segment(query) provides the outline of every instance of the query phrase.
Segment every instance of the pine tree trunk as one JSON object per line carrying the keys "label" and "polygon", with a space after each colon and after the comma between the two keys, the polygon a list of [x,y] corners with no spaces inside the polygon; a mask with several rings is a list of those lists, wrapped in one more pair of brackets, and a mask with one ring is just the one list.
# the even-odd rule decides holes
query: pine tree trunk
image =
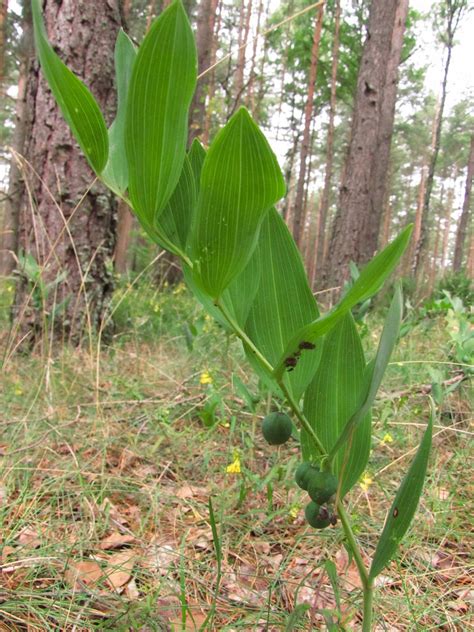
{"label": "pine tree trunk", "polygon": [[336,0],[334,23],[334,31],[332,51],[331,85],[329,115],[328,130],[326,152],[326,162],[325,177],[318,219],[318,223],[316,253],[313,275],[318,275],[319,271],[323,264],[324,258],[324,246],[332,178],[333,173],[334,151],[335,118],[336,110],[337,88],[337,78],[339,58],[339,37],[341,12],[340,1]]}
{"label": "pine tree trunk", "polygon": [[[453,209],[454,195],[455,191],[453,185],[448,191],[446,207],[444,221],[445,219],[443,234],[442,250],[441,255],[440,269],[444,270],[446,268],[446,264],[448,257],[449,236],[450,232],[452,209]],[[457,179],[456,178],[456,174],[453,175],[453,180]]]}
{"label": "pine tree trunk", "polygon": [[234,88],[234,104],[231,113],[233,113],[241,103],[245,88],[244,81],[244,76],[246,61],[246,50],[248,39],[252,9],[252,0],[248,0],[246,7],[245,0],[241,0],[241,4],[238,41],[238,53],[235,73]]}
{"label": "pine tree trunk", "polygon": [[[197,33],[196,40],[198,59],[198,72],[201,73],[210,67],[213,48],[213,42],[215,22],[217,6],[217,0],[201,0],[198,10],[197,21]],[[207,97],[210,78],[208,74],[199,79],[193,98],[190,109],[190,127],[188,140],[189,146],[195,138],[201,136],[204,130],[206,117],[206,95]]]}
{"label": "pine tree trunk", "polygon": [[[21,197],[23,190],[23,177],[21,168],[17,157],[13,156],[10,163],[8,193],[5,200],[0,239],[0,275],[7,276],[11,275],[16,266],[18,246],[19,213]],[[12,149],[19,155],[23,154],[27,130],[27,116],[26,93],[28,78],[28,73],[33,53],[32,21],[30,6],[28,2],[23,7],[22,26],[23,30],[21,48],[21,53],[17,91],[15,119],[15,129],[12,140]]]}
{"label": "pine tree trunk", "polygon": [[341,185],[338,210],[335,219],[327,258],[324,269],[325,286],[341,286],[348,275],[348,264],[352,260],[359,265],[369,260],[377,249],[387,176],[388,160],[393,122],[394,102],[396,95],[396,73],[391,70],[398,65],[401,47],[397,39],[403,37],[405,23],[402,18],[406,0],[372,0],[369,19],[368,34],[364,47],[358,78],[356,100],[353,116],[350,142]]}
{"label": "pine tree trunk", "polygon": [[425,255],[430,209],[430,201],[434,183],[434,176],[440,148],[444,109],[446,100],[448,77],[454,44],[455,33],[459,24],[463,12],[467,5],[465,2],[454,2],[450,1],[446,3],[446,31],[443,35],[446,49],[446,57],[441,88],[441,94],[436,128],[434,140],[434,148],[431,157],[427,178],[421,221],[421,225],[420,236],[417,243],[414,261],[414,271],[416,275],[420,276],[422,268],[422,260]]}
{"label": "pine tree trunk", "polygon": [[293,236],[297,245],[301,247],[301,238],[304,227],[304,217],[305,213],[304,204],[304,196],[307,168],[307,161],[310,154],[311,126],[314,103],[314,96],[317,72],[319,49],[324,11],[324,3],[319,8],[314,30],[310,67],[307,97],[305,106],[304,117],[304,126],[299,158],[299,172],[294,206],[293,219]]}
{"label": "pine tree trunk", "polygon": [[3,96],[3,89],[6,77],[6,51],[7,29],[8,0],[0,0],[0,82],[1,96]]}
{"label": "pine tree trunk", "polygon": [[[460,270],[462,266],[463,255],[470,215],[472,183],[474,175],[474,135],[471,135],[470,149],[468,161],[464,200],[462,212],[456,236],[453,265],[453,270],[456,272]],[[471,232],[470,237],[471,241],[470,248],[472,251],[472,245],[473,239],[471,226]]]}
{"label": "pine tree trunk", "polygon": [[[28,256],[33,257],[41,272],[43,286],[33,288],[27,272],[23,272],[17,291],[14,312],[15,323],[31,342],[41,335],[45,322],[48,328],[75,342],[79,342],[86,326],[90,328],[96,327],[103,318],[113,286],[111,262],[115,240],[115,197],[95,180],[92,172],[71,134],[35,61],[30,68],[27,92],[27,131],[24,152],[32,166],[25,171],[27,186],[20,199],[20,248]],[[43,4],[43,13],[47,31],[55,49],[66,64],[88,85],[98,101],[109,125],[115,112],[113,52],[120,21],[118,1],[77,3],[70,0],[45,0]]]}

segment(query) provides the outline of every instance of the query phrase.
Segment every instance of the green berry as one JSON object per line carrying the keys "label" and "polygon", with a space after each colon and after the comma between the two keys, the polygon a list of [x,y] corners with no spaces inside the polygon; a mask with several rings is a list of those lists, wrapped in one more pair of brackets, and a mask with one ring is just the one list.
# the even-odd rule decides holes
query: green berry
{"label": "green berry", "polygon": [[291,419],[286,414],[279,412],[274,412],[265,417],[262,424],[262,432],[265,439],[270,445],[280,445],[286,442],[292,434],[293,426]]}
{"label": "green berry", "polygon": [[313,528],[322,529],[327,527],[331,523],[328,510],[324,507],[322,507],[313,501],[312,501],[305,507],[305,516],[307,521]]}
{"label": "green berry", "polygon": [[303,490],[307,491],[309,482],[311,479],[312,472],[316,471],[314,467],[308,462],[302,462],[298,467],[295,472],[295,480],[298,486]]}
{"label": "green berry", "polygon": [[337,478],[332,474],[328,472],[316,472],[310,476],[311,478],[308,483],[308,488],[307,490],[312,500],[316,503],[320,505],[325,503],[336,493],[338,484]]}

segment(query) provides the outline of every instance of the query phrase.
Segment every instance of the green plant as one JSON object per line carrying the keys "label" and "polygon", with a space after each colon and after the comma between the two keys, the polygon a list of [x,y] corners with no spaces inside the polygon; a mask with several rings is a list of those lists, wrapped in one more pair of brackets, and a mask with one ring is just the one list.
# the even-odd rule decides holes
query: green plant
{"label": "green plant", "polygon": [[284,196],[286,187],[277,161],[265,137],[245,108],[239,109],[217,135],[207,152],[196,140],[186,154],[188,110],[197,80],[195,43],[181,0],[176,0],[154,23],[138,51],[122,30],[118,36],[116,50],[118,109],[115,121],[108,131],[98,105],[85,86],[64,66],[48,42],[41,17],[39,0],[32,0],[36,44],[43,71],[68,122],[96,175],[130,206],[151,239],[180,258],[186,282],[206,310],[230,333],[241,339],[249,363],[299,424],[302,455],[309,478],[297,474],[315,499],[332,505],[327,507],[311,501],[305,513],[309,523],[319,529],[335,522],[335,511],[360,574],[364,596],[364,630],[371,630],[373,581],[392,558],[415,513],[426,472],[432,432],[433,412],[417,453],[394,501],[369,570],[365,565],[344,506],[344,499],[364,471],[369,460],[371,433],[370,411],[398,335],[403,307],[400,287],[396,287],[375,357],[367,362],[352,314],[354,307],[366,303],[384,284],[405,251],[412,231],[411,225],[359,272],[339,303],[325,315],[321,315],[306,278],[300,254],[284,222],[274,206]]}

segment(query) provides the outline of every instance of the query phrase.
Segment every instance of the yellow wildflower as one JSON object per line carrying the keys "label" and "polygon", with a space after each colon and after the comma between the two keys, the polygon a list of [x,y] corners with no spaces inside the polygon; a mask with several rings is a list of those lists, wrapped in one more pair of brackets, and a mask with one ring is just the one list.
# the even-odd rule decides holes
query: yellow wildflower
{"label": "yellow wildflower", "polygon": [[19,396],[23,394],[23,392],[22,388],[17,386],[16,388],[15,386],[14,393],[15,395]]}
{"label": "yellow wildflower", "polygon": [[299,506],[297,505],[292,505],[289,510],[289,515],[294,521],[297,517],[299,512]]}
{"label": "yellow wildflower", "polygon": [[392,443],[393,442],[393,438],[390,433],[386,433],[381,441],[382,445],[384,445],[388,443]]}
{"label": "yellow wildflower", "polygon": [[213,379],[209,372],[207,371],[205,371],[201,373],[200,380],[200,384],[204,385],[213,383]]}
{"label": "yellow wildflower", "polygon": [[234,458],[233,462],[226,467],[226,473],[231,474],[240,474],[241,472],[241,464],[239,454],[236,452],[234,452]]}
{"label": "yellow wildflower", "polygon": [[365,472],[360,481],[360,486],[364,492],[367,492],[369,488],[373,481],[373,480],[369,474],[369,473]]}

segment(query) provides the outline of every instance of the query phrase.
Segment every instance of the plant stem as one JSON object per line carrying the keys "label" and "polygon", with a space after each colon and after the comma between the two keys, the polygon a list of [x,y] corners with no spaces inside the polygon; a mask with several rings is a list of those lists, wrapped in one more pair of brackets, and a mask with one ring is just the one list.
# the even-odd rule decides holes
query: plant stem
{"label": "plant stem", "polygon": [[[363,627],[362,632],[371,632],[373,588],[373,583],[364,564],[359,546],[352,530],[349,518],[341,501],[337,500],[337,509],[348,545],[354,558],[363,587],[364,606],[363,615]],[[288,404],[304,429],[308,433],[319,453],[324,456],[327,454],[326,450],[289,389],[284,382],[284,376],[276,380]],[[216,306],[229,324],[237,336],[254,355],[265,370],[275,379],[272,365],[262,354],[224,306],[217,300]]]}
{"label": "plant stem", "polygon": [[[272,376],[273,372],[273,367],[257,348],[252,341],[242,329],[223,305],[217,300],[216,305],[235,333],[255,356],[265,370]],[[283,377],[277,383],[284,395],[290,407],[307,433],[310,435],[317,450],[322,456],[326,455],[326,451],[311,425],[302,412],[298,404],[294,399],[288,388],[284,383]]]}
{"label": "plant stem", "polygon": [[373,584],[370,579],[366,587],[365,585],[363,591],[364,596],[363,619],[363,623],[362,632],[371,632],[372,628],[373,598]]}
{"label": "plant stem", "polygon": [[363,562],[359,546],[352,530],[349,519],[341,500],[337,502],[337,508],[338,514],[350,549],[355,561],[362,584],[363,590],[363,623],[362,632],[371,632],[372,622],[373,583]]}

